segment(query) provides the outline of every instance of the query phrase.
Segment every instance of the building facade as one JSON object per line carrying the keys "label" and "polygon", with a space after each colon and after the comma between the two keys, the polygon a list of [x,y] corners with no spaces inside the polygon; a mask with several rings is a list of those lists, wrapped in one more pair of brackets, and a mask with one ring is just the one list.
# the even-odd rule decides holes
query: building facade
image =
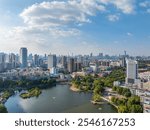
{"label": "building facade", "polygon": [[20,67],[22,68],[26,68],[27,66],[27,48],[21,48],[20,51]]}
{"label": "building facade", "polygon": [[56,69],[57,60],[56,55],[50,55],[52,54],[48,55],[48,67],[49,71],[50,69],[55,67]]}
{"label": "building facade", "polygon": [[138,62],[134,60],[127,60],[126,65],[127,65],[126,76],[126,84],[133,84],[137,81],[138,77]]}

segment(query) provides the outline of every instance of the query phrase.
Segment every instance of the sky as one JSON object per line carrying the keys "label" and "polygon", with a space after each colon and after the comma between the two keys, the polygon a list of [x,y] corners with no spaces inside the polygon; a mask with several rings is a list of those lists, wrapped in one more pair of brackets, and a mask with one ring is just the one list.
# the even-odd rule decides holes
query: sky
{"label": "sky", "polygon": [[0,0],[0,52],[12,53],[10,52],[18,53],[21,47],[27,47],[29,52],[35,54],[35,53],[40,54],[50,53],[67,55],[70,54],[90,54],[92,51],[94,55],[101,53],[112,55],[116,55],[123,54],[125,49],[129,55],[150,56],[150,0],[54,0]]}

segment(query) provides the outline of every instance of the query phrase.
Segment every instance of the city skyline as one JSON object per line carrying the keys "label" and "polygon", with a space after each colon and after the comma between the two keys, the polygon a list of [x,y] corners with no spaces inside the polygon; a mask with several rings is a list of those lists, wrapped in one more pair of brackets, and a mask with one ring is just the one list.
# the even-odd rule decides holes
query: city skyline
{"label": "city skyline", "polygon": [[74,53],[75,54],[88,54],[92,52],[95,55],[101,52],[106,54],[113,55],[123,54],[123,51],[126,50],[130,54],[134,56],[137,55],[146,56],[150,56],[149,50],[150,46],[149,42],[150,38],[150,28],[149,24],[150,18],[150,2],[145,0],[78,0],[32,0],[28,1],[22,0],[23,1],[13,0],[14,1],[6,0],[0,0],[0,14],[1,18],[0,25],[0,52],[4,52],[11,53],[11,52],[18,53],[18,50],[23,46],[28,48],[29,52],[33,52],[35,54],[50,54],[48,53],[66,55]]}

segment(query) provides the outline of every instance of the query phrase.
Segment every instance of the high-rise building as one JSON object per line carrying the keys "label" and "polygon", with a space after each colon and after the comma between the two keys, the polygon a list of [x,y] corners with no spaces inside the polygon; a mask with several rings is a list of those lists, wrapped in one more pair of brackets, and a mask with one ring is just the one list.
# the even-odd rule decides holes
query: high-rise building
{"label": "high-rise building", "polygon": [[122,67],[126,67],[126,57],[124,55],[121,59],[121,65]]}
{"label": "high-rise building", "polygon": [[75,62],[74,65],[74,71],[76,72],[77,71],[81,71],[82,67],[81,69],[81,63],[77,62]]}
{"label": "high-rise building", "polygon": [[34,66],[37,67],[39,66],[39,55],[35,54],[34,57]]}
{"label": "high-rise building", "polygon": [[99,53],[99,58],[103,58],[103,53]]}
{"label": "high-rise building", "polygon": [[61,59],[61,63],[64,69],[67,69],[67,57],[66,56],[62,56]]}
{"label": "high-rise building", "polygon": [[16,59],[16,55],[12,53],[9,55],[9,63],[11,64],[11,68],[16,68],[16,63],[17,65]]}
{"label": "high-rise building", "polygon": [[0,53],[0,63],[4,63],[5,61],[5,54],[4,53]]}
{"label": "high-rise building", "polygon": [[129,84],[134,84],[138,78],[138,62],[134,60],[127,60],[126,62],[127,66],[126,75],[126,83]]}
{"label": "high-rise building", "polygon": [[5,59],[5,54],[4,53],[0,53],[0,72],[4,71],[4,67]]}
{"label": "high-rise building", "polygon": [[90,53],[90,57],[93,57],[93,53]]}
{"label": "high-rise building", "polygon": [[73,71],[74,73],[74,58],[70,58],[68,62],[68,72],[72,73]]}
{"label": "high-rise building", "polygon": [[48,69],[50,70],[52,68],[56,67],[57,61],[56,55],[50,55],[52,54],[48,55]]}
{"label": "high-rise building", "polygon": [[21,48],[20,51],[20,67],[22,68],[26,68],[27,66],[27,48]]}

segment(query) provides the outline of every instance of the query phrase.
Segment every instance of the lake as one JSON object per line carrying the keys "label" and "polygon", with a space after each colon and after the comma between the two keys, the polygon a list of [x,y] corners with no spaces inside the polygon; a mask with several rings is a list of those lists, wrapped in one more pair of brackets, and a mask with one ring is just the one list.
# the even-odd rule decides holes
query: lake
{"label": "lake", "polygon": [[5,104],[9,113],[116,113],[117,111],[115,107],[104,101],[104,104],[100,105],[94,105],[90,102],[92,95],[91,93],[79,92],[74,92],[70,90],[68,85],[57,85],[54,87],[50,87],[52,88],[42,90],[42,94],[38,97],[33,97],[29,99],[23,99],[19,96],[20,94],[19,92],[17,93],[13,96],[9,98]]}

